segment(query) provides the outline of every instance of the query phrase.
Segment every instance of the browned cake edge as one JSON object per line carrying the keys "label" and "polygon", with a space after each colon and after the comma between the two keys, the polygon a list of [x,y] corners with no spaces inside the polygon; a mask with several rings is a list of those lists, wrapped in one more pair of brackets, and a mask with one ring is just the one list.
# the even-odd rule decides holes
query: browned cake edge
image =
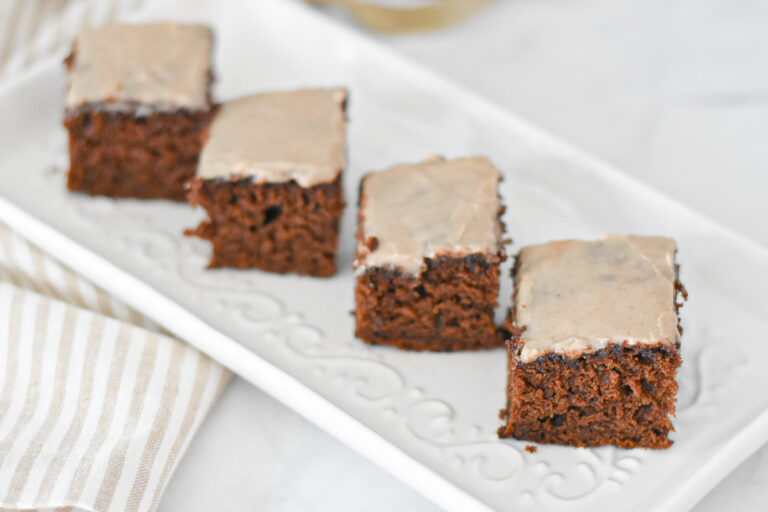
{"label": "browned cake edge", "polygon": [[[672,443],[667,434],[675,429],[669,417],[675,413],[675,403],[678,386],[675,378],[682,361],[677,347],[659,346],[650,347],[615,344],[579,358],[566,358],[560,355],[546,355],[530,363],[521,363],[517,357],[509,357],[508,406],[503,414],[507,422],[499,431],[500,437],[510,437],[535,442],[576,446],[591,446],[612,445],[624,448],[668,448]],[[517,352],[521,348],[513,343],[509,350]]]}
{"label": "browned cake edge", "polygon": [[503,346],[504,340],[494,321],[494,311],[498,304],[499,276],[499,261],[489,261],[485,255],[475,254],[460,258],[444,257],[426,260],[426,269],[417,277],[395,270],[378,267],[370,268],[356,278],[356,336],[370,344],[391,345],[402,349],[443,351],[489,349]]}
{"label": "browned cake edge", "polygon": [[341,171],[334,182],[305,188],[294,182],[256,184],[251,179],[231,180],[208,180],[196,178],[190,182],[188,199],[191,205],[204,207],[209,217],[195,229],[187,230],[184,234],[208,240],[213,244],[213,253],[209,267],[255,268],[278,273],[294,273],[323,277],[335,275],[340,221],[344,206]]}
{"label": "browned cake edge", "polygon": [[95,195],[149,199],[169,199],[182,202],[186,197],[185,185],[195,174],[202,143],[203,133],[211,118],[211,112],[197,112],[181,111],[173,113],[155,113],[141,118],[127,113],[94,111],[85,111],[64,120],[64,124],[69,133],[70,166],[67,185],[69,190]]}

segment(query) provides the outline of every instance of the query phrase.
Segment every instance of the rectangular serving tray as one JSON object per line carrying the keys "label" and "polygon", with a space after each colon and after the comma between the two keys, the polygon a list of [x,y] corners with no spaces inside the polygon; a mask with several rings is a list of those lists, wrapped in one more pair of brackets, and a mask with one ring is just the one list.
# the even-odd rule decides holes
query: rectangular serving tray
{"label": "rectangular serving tray", "polygon": [[[210,248],[202,241],[182,237],[183,228],[196,226],[203,214],[182,204],[87,197],[66,192],[66,135],[61,124],[66,78],[60,60],[45,63],[0,87],[0,219],[49,253],[257,385],[448,510],[625,511],[681,511],[689,508],[739,463],[768,439],[768,399],[766,291],[768,287],[768,252],[595,159],[555,139],[491,103],[398,56],[351,29],[336,24],[294,0],[232,0],[224,9],[211,2],[174,0],[153,5],[139,20],[204,21],[216,30],[216,95],[221,99],[276,88],[343,85],[350,89],[350,167],[344,178],[348,206],[343,220],[339,275],[330,279],[272,275],[257,271],[205,270]],[[522,245],[562,238],[593,238],[608,232],[668,235],[678,240],[682,275],[691,297],[682,311],[685,329],[675,445],[667,451],[597,449],[539,446],[536,453],[526,452],[524,442],[497,439],[498,412],[505,404],[505,351],[470,353],[413,353],[366,345],[353,337],[353,257],[357,184],[362,174],[404,161],[418,161],[432,154],[489,156],[505,173],[501,191],[507,210],[505,218],[513,254]],[[503,269],[501,320],[510,301],[509,261]]]}

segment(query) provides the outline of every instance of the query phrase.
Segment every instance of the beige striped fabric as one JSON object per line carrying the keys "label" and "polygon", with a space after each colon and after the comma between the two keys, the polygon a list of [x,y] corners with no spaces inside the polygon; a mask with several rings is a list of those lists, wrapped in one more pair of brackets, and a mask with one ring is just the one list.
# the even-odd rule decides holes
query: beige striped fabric
{"label": "beige striped fabric", "polygon": [[[17,235],[0,224],[0,510],[154,511],[165,487],[183,452],[230,376],[227,370],[182,342],[170,338],[157,325],[35,249]],[[131,14],[148,4],[150,0],[0,0],[0,80],[12,76],[53,55],[64,56],[78,31],[85,25],[97,25]]]}
{"label": "beige striped fabric", "polygon": [[231,375],[225,369],[186,344],[160,333],[156,325],[51,259],[0,224],[0,510],[155,511],[163,491],[185,448]]}

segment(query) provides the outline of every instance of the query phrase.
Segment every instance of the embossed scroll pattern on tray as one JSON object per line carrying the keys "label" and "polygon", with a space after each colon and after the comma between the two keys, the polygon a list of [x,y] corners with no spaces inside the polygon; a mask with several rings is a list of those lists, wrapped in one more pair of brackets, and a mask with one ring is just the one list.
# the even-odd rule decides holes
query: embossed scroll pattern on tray
{"label": "embossed scroll pattern on tray", "polygon": [[[375,410],[390,422],[404,426],[396,431],[422,446],[463,478],[494,488],[505,487],[521,507],[534,508],[538,504],[585,500],[605,489],[622,486],[641,470],[648,452],[641,450],[628,451],[610,447],[573,450],[573,457],[548,458],[543,447],[533,454],[524,450],[525,443],[498,439],[494,431],[457,420],[455,410],[448,401],[430,396],[376,354],[376,349],[351,338],[334,344],[328,343],[322,330],[306,322],[301,313],[291,311],[278,298],[259,290],[252,276],[243,274],[228,278],[203,272],[208,257],[206,244],[163,230],[153,218],[150,204],[142,214],[126,208],[117,201],[62,195],[67,162],[65,141],[60,134],[49,142],[52,166],[38,171],[36,176],[48,200],[58,202],[63,214],[72,215],[106,237],[117,251],[128,251],[146,267],[146,272],[172,273],[191,293],[204,291],[209,305],[219,314],[260,333],[260,342],[269,344],[282,358],[312,377],[335,383],[339,391]],[[737,382],[738,373],[747,362],[730,348],[727,364],[712,364],[715,360],[722,362],[721,345],[709,332],[698,332],[697,350],[687,355],[679,379],[681,386],[678,417],[714,415],[716,405]]]}

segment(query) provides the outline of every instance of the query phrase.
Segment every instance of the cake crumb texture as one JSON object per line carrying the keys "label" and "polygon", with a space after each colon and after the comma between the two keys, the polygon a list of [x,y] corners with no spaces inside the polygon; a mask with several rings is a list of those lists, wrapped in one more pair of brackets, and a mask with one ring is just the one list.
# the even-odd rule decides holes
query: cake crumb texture
{"label": "cake crumb texture", "polygon": [[503,339],[494,322],[494,310],[497,305],[499,285],[499,262],[490,262],[481,255],[471,255],[463,258],[444,257],[426,261],[426,269],[418,278],[400,271],[378,267],[369,269],[358,277],[356,291],[356,336],[371,344],[385,344],[412,350],[434,350],[439,351],[485,349],[503,346]]}
{"label": "cake crumb texture", "polygon": [[296,273],[324,277],[335,274],[339,227],[344,204],[340,176],[333,183],[304,188],[293,182],[274,184],[257,184],[247,180],[231,181],[194,179],[190,184],[189,203],[205,208],[210,218],[186,233],[213,242],[213,253],[209,267],[257,268],[277,273]]}
{"label": "cake crumb texture", "polygon": [[145,117],[136,117],[129,113],[84,110],[76,115],[67,118],[64,122],[69,134],[70,169],[68,175],[68,188],[73,191],[116,197],[130,197],[146,199],[161,198],[183,201],[186,197],[185,185],[195,174],[203,139],[203,135],[213,111],[181,111],[174,113],[155,113]]}
{"label": "cake crumb texture", "polygon": [[508,423],[499,430],[500,437],[509,437],[536,442],[587,447],[591,446],[612,445],[624,448],[667,448],[673,444],[667,435],[674,430],[670,417],[675,411],[675,399],[678,388],[675,378],[682,361],[676,347],[662,346],[658,347],[614,345],[575,359],[553,354],[541,358],[532,363],[521,363],[510,357],[508,389],[508,403],[505,416]]}

